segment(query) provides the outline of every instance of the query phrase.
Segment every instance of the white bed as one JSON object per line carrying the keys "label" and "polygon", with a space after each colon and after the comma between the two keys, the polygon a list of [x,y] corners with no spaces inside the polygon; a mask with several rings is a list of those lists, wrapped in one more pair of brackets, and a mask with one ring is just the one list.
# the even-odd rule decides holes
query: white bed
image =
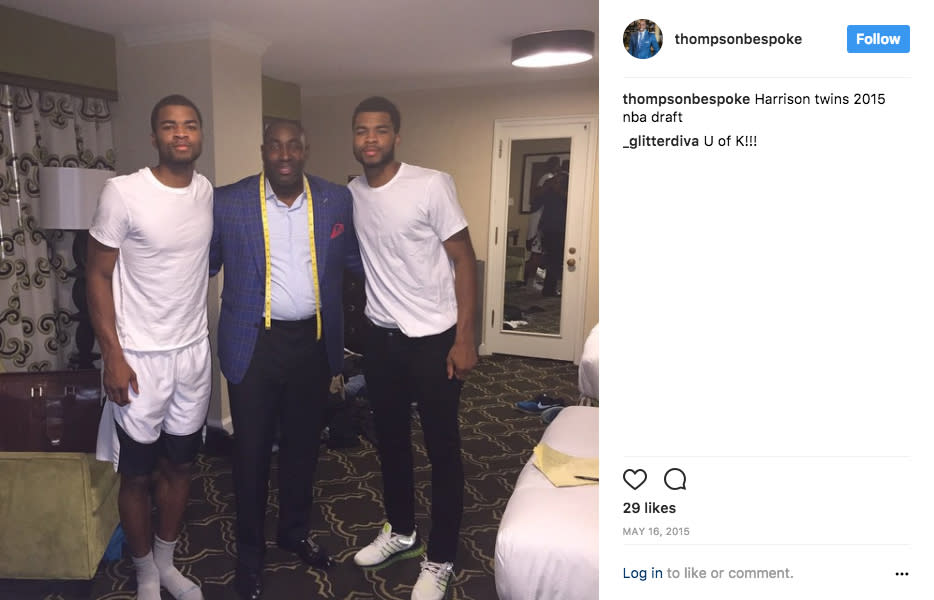
{"label": "white bed", "polygon": [[599,323],[593,327],[585,341],[579,363],[579,378],[578,382],[581,404],[586,405],[595,405],[599,398]]}
{"label": "white bed", "polygon": [[[529,460],[521,472],[500,523],[495,546],[495,583],[500,600],[597,600],[598,593],[598,485],[556,488]],[[563,409],[545,431],[541,441],[556,450],[574,456],[590,458],[598,456],[598,408],[585,406],[571,406]]]}

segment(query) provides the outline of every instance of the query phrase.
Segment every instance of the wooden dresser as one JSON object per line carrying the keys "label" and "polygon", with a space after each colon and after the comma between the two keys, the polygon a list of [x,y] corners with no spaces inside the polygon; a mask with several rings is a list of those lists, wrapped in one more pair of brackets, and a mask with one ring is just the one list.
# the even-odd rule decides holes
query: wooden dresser
{"label": "wooden dresser", "polygon": [[102,407],[100,370],[90,370],[13,373],[0,374],[0,452],[95,452],[97,432]]}

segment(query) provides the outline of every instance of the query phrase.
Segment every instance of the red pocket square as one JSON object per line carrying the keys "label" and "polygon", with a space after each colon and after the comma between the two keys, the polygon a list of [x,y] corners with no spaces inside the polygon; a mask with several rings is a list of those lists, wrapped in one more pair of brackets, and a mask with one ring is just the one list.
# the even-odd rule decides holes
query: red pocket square
{"label": "red pocket square", "polygon": [[330,239],[334,239],[341,235],[344,231],[344,225],[341,223],[335,223],[332,228]]}

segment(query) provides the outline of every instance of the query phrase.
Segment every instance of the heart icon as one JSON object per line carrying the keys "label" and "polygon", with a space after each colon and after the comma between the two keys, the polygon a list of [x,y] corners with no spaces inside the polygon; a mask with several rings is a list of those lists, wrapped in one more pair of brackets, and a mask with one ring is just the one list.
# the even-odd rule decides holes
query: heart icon
{"label": "heart icon", "polygon": [[623,480],[634,490],[636,490],[644,484],[647,479],[647,474],[645,470],[641,469],[634,470],[632,469],[628,469],[624,471]]}

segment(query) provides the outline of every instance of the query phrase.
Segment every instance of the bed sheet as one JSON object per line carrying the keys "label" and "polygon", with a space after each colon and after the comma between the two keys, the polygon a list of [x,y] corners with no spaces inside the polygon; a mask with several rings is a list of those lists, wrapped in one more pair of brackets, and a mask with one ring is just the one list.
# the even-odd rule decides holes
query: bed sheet
{"label": "bed sheet", "polygon": [[595,400],[599,398],[599,323],[591,331],[584,344],[579,365],[579,380],[578,385],[580,394],[588,399]]}
{"label": "bed sheet", "polygon": [[[495,546],[495,583],[500,600],[595,600],[598,596],[598,485],[555,488],[530,460],[521,471],[500,523]],[[556,450],[579,457],[597,457],[599,448],[598,433],[598,407],[570,406],[562,410],[546,430],[541,441]]]}

